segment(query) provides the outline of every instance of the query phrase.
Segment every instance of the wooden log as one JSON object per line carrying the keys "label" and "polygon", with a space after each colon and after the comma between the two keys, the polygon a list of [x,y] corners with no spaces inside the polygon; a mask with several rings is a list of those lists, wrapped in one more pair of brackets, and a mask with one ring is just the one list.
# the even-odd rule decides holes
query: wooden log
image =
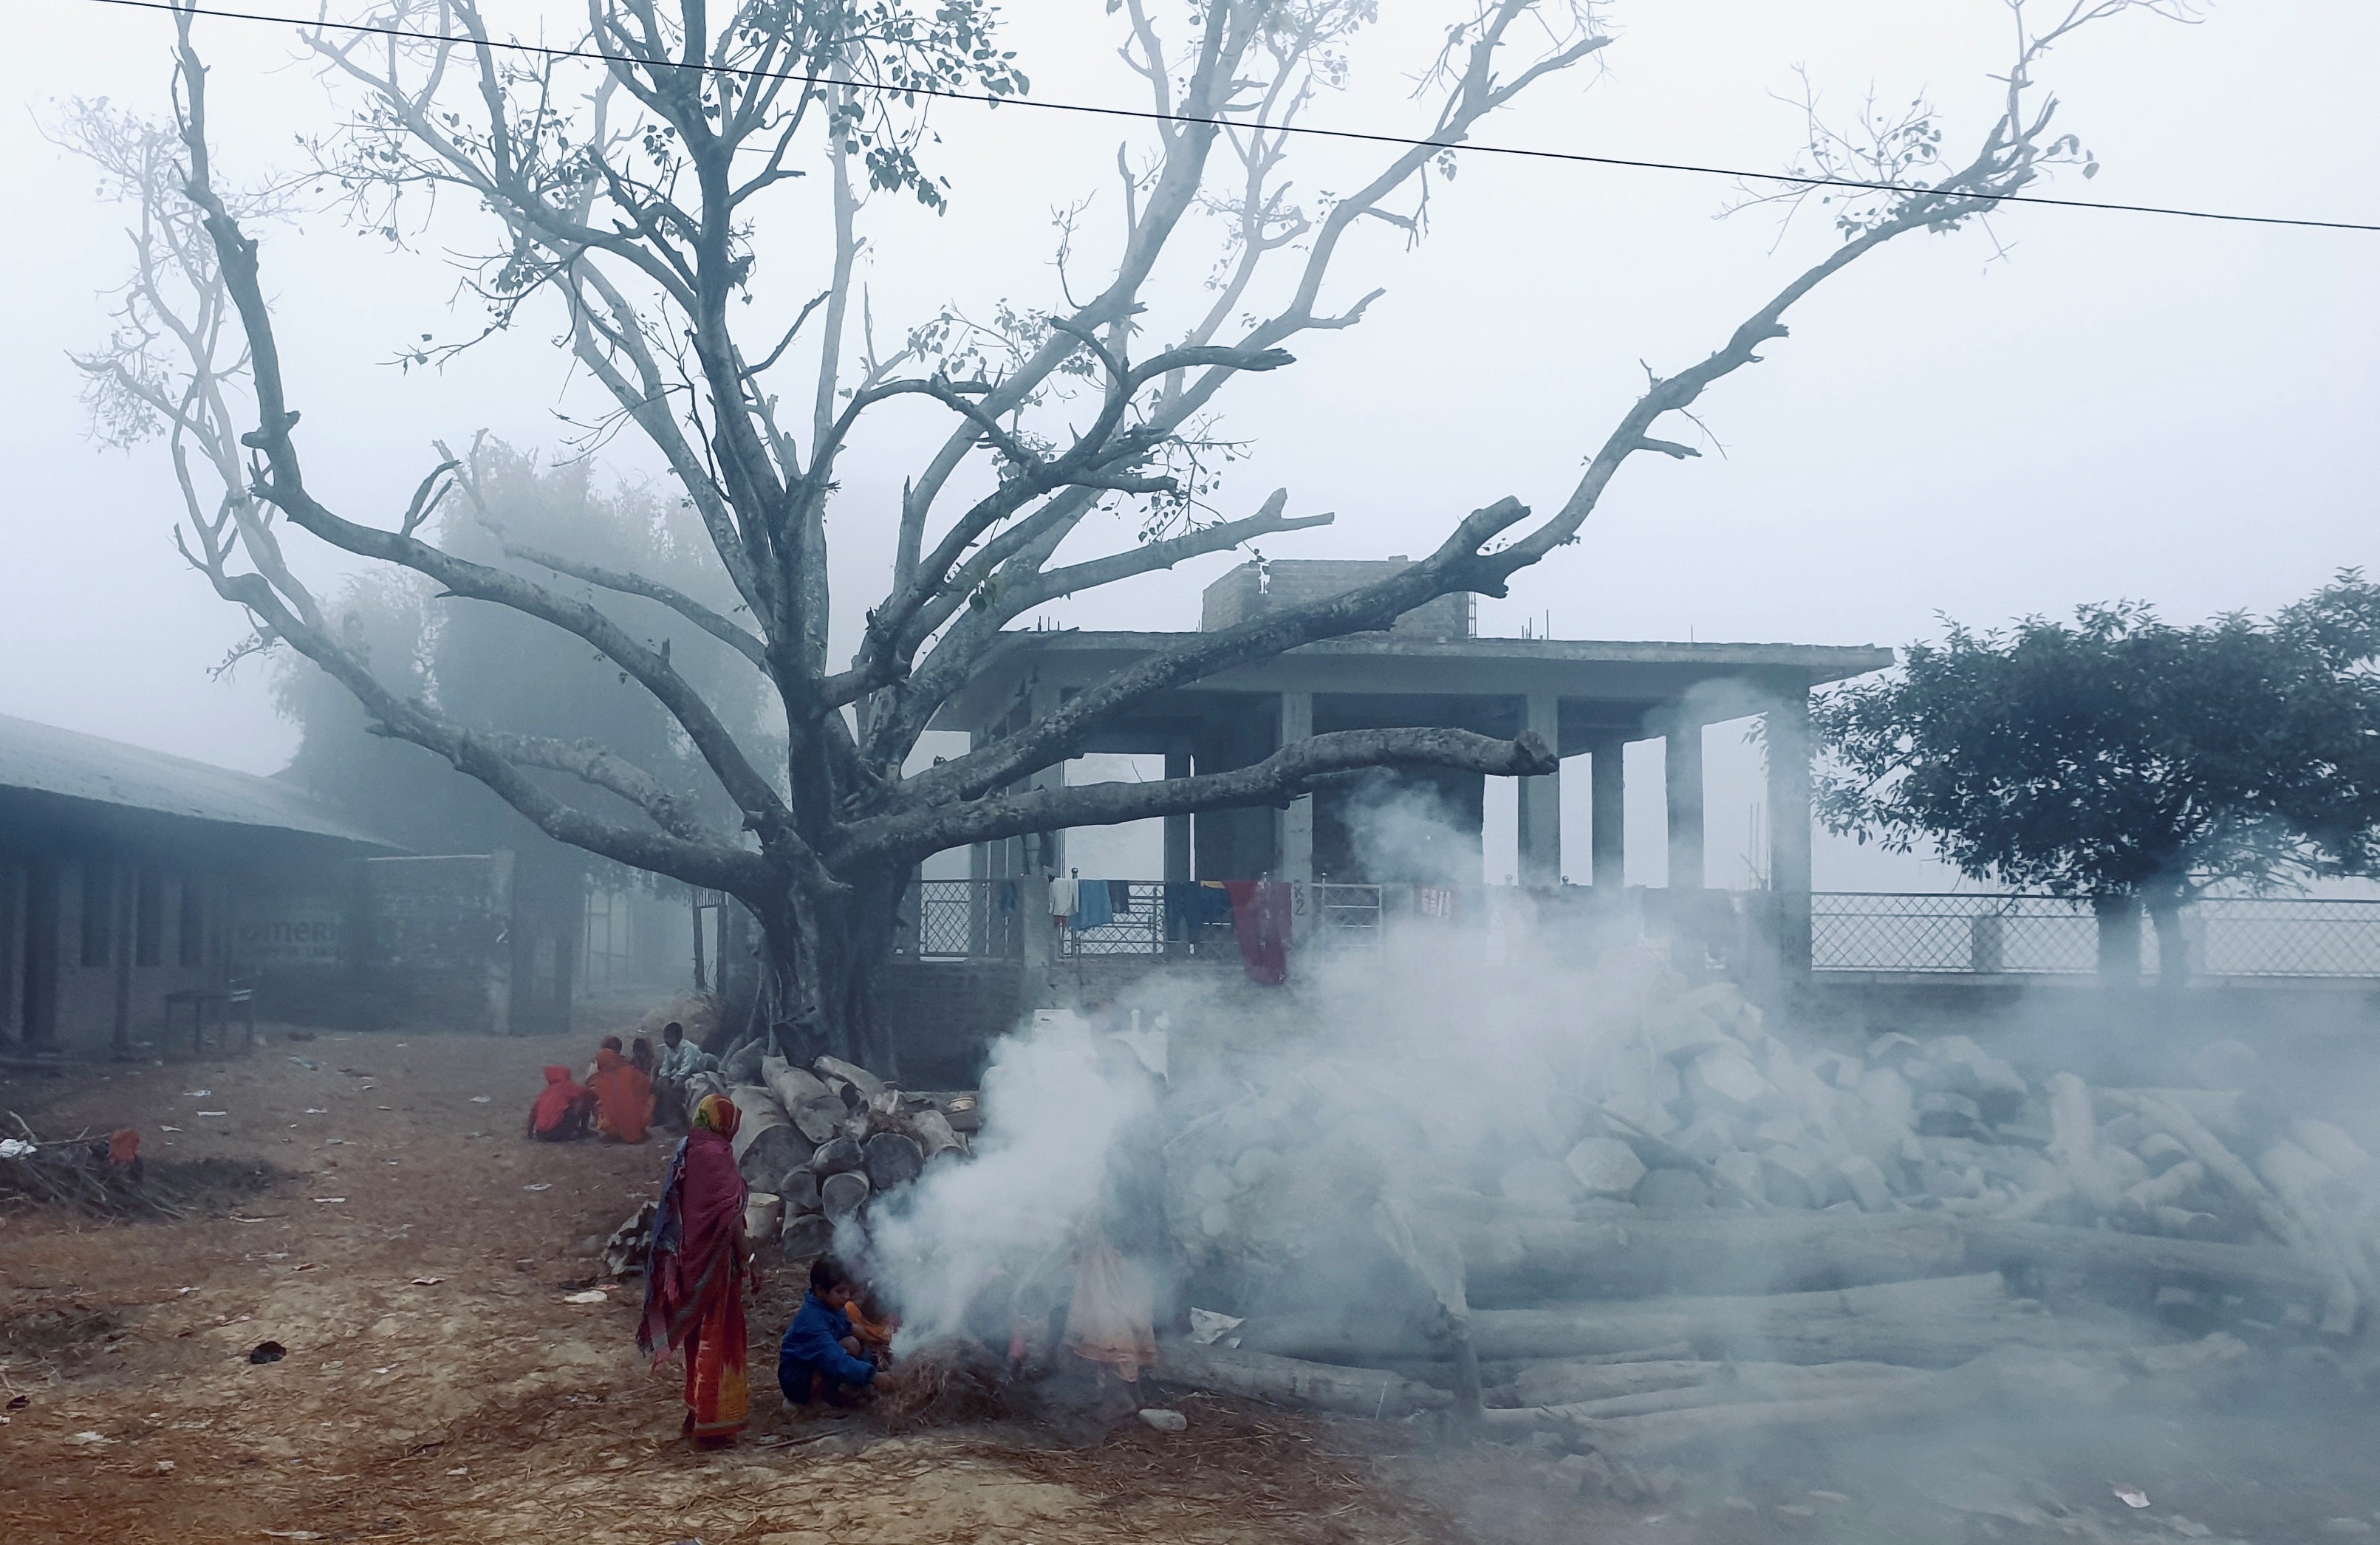
{"label": "wooden log", "polygon": [[787,1216],[819,1213],[822,1209],[820,1177],[805,1165],[794,1168],[781,1177],[777,1189],[783,1201]]}
{"label": "wooden log", "polygon": [[787,1117],[770,1091],[761,1086],[738,1085],[728,1092],[742,1118],[732,1146],[740,1169],[748,1186],[760,1190],[773,1190],[787,1171],[808,1161],[811,1145]]}
{"label": "wooden log", "polygon": [[[1601,1355],[1556,1358],[1509,1358],[1478,1362],[1483,1390],[1510,1384],[1538,1368],[1584,1368],[1694,1359],[1691,1343],[1676,1342],[1656,1346]],[[1451,1363],[1385,1357],[1375,1363],[1414,1380],[1451,1388]]]}
{"label": "wooden log", "polygon": [[1914,1213],[1853,1215],[1802,1213],[1773,1215],[1568,1223],[1539,1219],[1486,1220],[1451,1225],[1464,1259],[1472,1301],[1491,1306],[1536,1299],[1557,1291],[1564,1298],[1654,1297],[1667,1293],[1738,1294],[1818,1290],[1957,1274],[1966,1269],[1958,1220],[1940,1213]]}
{"label": "wooden log", "polygon": [[830,1102],[840,1107],[841,1104],[823,1080],[807,1070],[794,1067],[783,1059],[773,1056],[763,1059],[762,1080],[789,1115],[799,1112],[804,1106]]}
{"label": "wooden log", "polygon": [[859,1171],[845,1171],[824,1177],[820,1184],[821,1209],[826,1217],[837,1221],[856,1215],[868,1201],[870,1190],[867,1177]]}
{"label": "wooden log", "polygon": [[865,1152],[858,1141],[848,1137],[837,1137],[819,1145],[810,1158],[811,1165],[821,1177],[862,1169],[865,1164]]}
{"label": "wooden log", "polygon": [[832,1246],[834,1222],[818,1213],[786,1218],[780,1237],[780,1249],[790,1259],[808,1259],[826,1253]]}
{"label": "wooden log", "polygon": [[912,1138],[894,1132],[880,1132],[868,1138],[864,1145],[864,1165],[872,1191],[877,1194],[892,1191],[916,1179],[923,1165],[925,1156],[919,1144]]}
{"label": "wooden log", "polygon": [[1159,1382],[1273,1401],[1317,1410],[1376,1418],[1395,1419],[1419,1410],[1440,1409],[1451,1404],[1448,1394],[1382,1370],[1335,1366],[1170,1338],[1161,1343],[1160,1363],[1153,1375]]}
{"label": "wooden log", "polygon": [[[1920,1367],[1948,1367],[2007,1345],[2059,1346],[2093,1334],[2055,1321],[2040,1304],[2011,1298],[1996,1273],[1761,1297],[1714,1297],[1576,1304],[1551,1308],[1475,1310],[1470,1337],[1482,1359],[1596,1354],[1670,1340],[1690,1341],[1700,1355],[1810,1364],[1862,1359]],[[1438,1354],[1422,1324],[1351,1312],[1253,1319],[1241,1334],[1249,1348],[1343,1364],[1366,1364],[1379,1357],[1429,1357]]]}
{"label": "wooden log", "polygon": [[2117,1281],[2143,1291],[2165,1285],[2180,1285],[2320,1306],[2334,1287],[2335,1276],[2329,1265],[2284,1248],[2226,1244],[1991,1218],[1973,1218],[1961,1223],[1969,1271],[1990,1271],[2018,1265],[2070,1271]]}
{"label": "wooden log", "polygon": [[1793,1400],[1736,1403],[1620,1418],[1583,1418],[1570,1425],[1599,1452],[1632,1460],[1650,1459],[1698,1447],[1738,1440],[1749,1432],[1791,1429],[1872,1430],[1930,1415],[1939,1398],[1929,1379],[1923,1377],[1875,1382],[1876,1387]]}
{"label": "wooden log", "polygon": [[1756,1363],[1718,1363],[1693,1365],[1702,1370],[1692,1382],[1603,1397],[1498,1410],[1484,1417],[1487,1429],[1493,1431],[1556,1430],[1585,1421],[1740,1404],[1789,1402],[1852,1394],[1876,1394],[1902,1386],[1923,1386],[1934,1377],[1925,1371],[1879,1363],[1857,1362],[1810,1367]]}
{"label": "wooden log", "polygon": [[1643,1362],[1609,1363],[1587,1359],[1560,1359],[1520,1365],[1518,1373],[1484,1392],[1491,1407],[1511,1408],[1560,1406],[1686,1387],[1705,1382],[1721,1364],[1690,1358]]}

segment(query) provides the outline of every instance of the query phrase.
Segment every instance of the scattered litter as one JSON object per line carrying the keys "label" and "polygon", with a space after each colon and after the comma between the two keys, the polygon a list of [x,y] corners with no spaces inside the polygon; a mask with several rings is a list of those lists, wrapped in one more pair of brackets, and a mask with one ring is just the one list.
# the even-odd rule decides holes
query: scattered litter
{"label": "scattered litter", "polygon": [[260,1531],[265,1536],[270,1538],[302,1540],[310,1540],[319,1539],[323,1537],[316,1531],[305,1530],[282,1530],[266,1529]]}
{"label": "scattered litter", "polygon": [[216,1111],[200,1110],[193,1113],[196,1117],[225,1117],[228,1113],[225,1111]]}
{"label": "scattered litter", "polygon": [[607,1294],[602,1289],[588,1289],[564,1296],[563,1302],[573,1304],[594,1304],[609,1302]]}
{"label": "scattered litter", "polygon": [[464,1477],[469,1474],[468,1467],[458,1467],[448,1469],[445,1473],[450,1477]]}
{"label": "scattered litter", "polygon": [[176,1469],[176,1461],[161,1459],[155,1462],[154,1468],[159,1473],[171,1473]]}
{"label": "scattered litter", "polygon": [[376,1368],[370,1370],[375,1375],[386,1375],[394,1372],[394,1365],[387,1367]]}
{"label": "scattered litter", "polygon": [[16,1159],[30,1155],[36,1152],[36,1144],[22,1139],[0,1139],[0,1158]]}
{"label": "scattered litter", "polygon": [[483,1094],[470,1097],[470,1103],[480,1104],[492,1104],[492,1096]]}
{"label": "scattered litter", "polygon": [[30,1404],[30,1397],[21,1393],[11,1397],[6,1404],[6,1409],[11,1410],[18,1410],[25,1408]]}
{"label": "scattered litter", "polygon": [[1189,1312],[1192,1342],[1201,1345],[1211,1345],[1245,1323],[1245,1319],[1193,1307]]}
{"label": "scattered litter", "polygon": [[328,1114],[326,1109],[319,1107],[307,1107],[302,1114]]}
{"label": "scattered litter", "polygon": [[195,1286],[183,1286],[176,1289],[176,1297],[185,1296],[200,1290]]}
{"label": "scattered litter", "polygon": [[67,1441],[71,1446],[85,1446],[106,1443],[112,1442],[103,1434],[94,1430],[87,1430],[72,1434]]}
{"label": "scattered litter", "polygon": [[545,1182],[526,1184],[523,1189],[528,1191],[534,1192],[540,1192],[551,1189],[551,1183]]}
{"label": "scattered litter", "polygon": [[168,1125],[163,1125],[160,1129],[164,1132],[179,1133],[185,1129],[178,1127]]}
{"label": "scattered litter", "polygon": [[293,1271],[299,1272],[304,1272],[321,1269],[321,1263],[309,1261],[297,1266]]}
{"label": "scattered litter", "polygon": [[268,1340],[260,1343],[248,1353],[248,1361],[252,1365],[263,1366],[282,1360],[287,1354],[285,1346],[276,1341]]}
{"label": "scattered litter", "polygon": [[393,1107],[383,1104],[376,1106],[376,1110],[384,1112],[391,1111]]}
{"label": "scattered litter", "polygon": [[202,1098],[211,1096],[212,1091],[207,1088],[182,1092],[185,1098]]}
{"label": "scattered litter", "polygon": [[311,1199],[317,1203],[328,1204],[344,1203],[348,1200],[343,1196],[325,1196]]}
{"label": "scattered litter", "polygon": [[2113,1489],[2115,1495],[2128,1506],[2136,1509],[2145,1509],[2151,1505],[2150,1500],[2144,1491],[2135,1487],[2117,1484]]}
{"label": "scattered litter", "polygon": [[443,1283],[443,1277],[432,1275],[423,1275],[411,1279],[409,1285],[419,1286],[434,1286]]}
{"label": "scattered litter", "polygon": [[1180,1432],[1185,1430],[1188,1424],[1185,1417],[1178,1411],[1160,1408],[1143,1408],[1138,1413],[1140,1419],[1150,1428],[1160,1432]]}
{"label": "scattered litter", "polygon": [[310,1058],[297,1056],[291,1056],[286,1059],[291,1063],[306,1070],[316,1070],[319,1066],[315,1061]]}

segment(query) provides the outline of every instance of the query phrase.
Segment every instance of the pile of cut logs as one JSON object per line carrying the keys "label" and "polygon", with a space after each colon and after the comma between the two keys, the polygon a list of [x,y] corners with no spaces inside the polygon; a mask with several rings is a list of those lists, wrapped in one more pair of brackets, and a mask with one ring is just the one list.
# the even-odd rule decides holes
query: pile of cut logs
{"label": "pile of cut logs", "polygon": [[781,1246],[789,1256],[805,1257],[823,1253],[831,1245],[837,1222],[864,1216],[871,1201],[911,1183],[938,1159],[966,1153],[966,1136],[976,1126],[973,1098],[904,1092],[859,1066],[822,1056],[807,1071],[754,1045],[728,1058],[717,1074],[699,1075],[704,1087],[689,1089],[689,1106],[707,1092],[722,1092],[736,1104],[741,1117],[734,1146],[741,1173],[755,1194],[781,1199]]}
{"label": "pile of cut logs", "polygon": [[[2198,1390],[2241,1375],[2252,1357],[2349,1366],[2380,1314],[2380,1166],[2340,1129],[2287,1112],[2243,1046],[2212,1059],[2244,1088],[2092,1088],[2070,1072],[2034,1081],[1965,1036],[1879,1035],[1854,1053],[1790,1047],[1729,984],[1678,994],[1543,1068],[1390,1069],[1381,1058],[1293,1062],[1242,1074],[1233,1094],[1172,1116],[1168,1215],[1197,1306],[1243,1317],[1230,1335],[1168,1346],[1168,1367],[1184,1381],[1367,1416],[1452,1409],[1491,1434],[1546,1434],[1597,1459],[1582,1482],[1620,1494],[1660,1486],[1632,1465],[1759,1426],[1896,1419],[1993,1395],[2022,1399]],[[1401,1304],[1348,1286],[1351,1226],[1368,1209],[1370,1248],[1413,1284]]]}

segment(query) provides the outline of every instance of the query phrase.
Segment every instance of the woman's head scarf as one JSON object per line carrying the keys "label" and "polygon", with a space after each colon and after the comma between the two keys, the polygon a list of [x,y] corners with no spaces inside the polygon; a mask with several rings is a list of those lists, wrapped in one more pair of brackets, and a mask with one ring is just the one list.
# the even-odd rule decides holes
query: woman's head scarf
{"label": "woman's head scarf", "polygon": [[714,1133],[722,1138],[731,1140],[735,1136],[740,1125],[740,1109],[724,1095],[714,1093],[706,1096],[698,1104],[693,1117],[693,1125],[696,1129]]}

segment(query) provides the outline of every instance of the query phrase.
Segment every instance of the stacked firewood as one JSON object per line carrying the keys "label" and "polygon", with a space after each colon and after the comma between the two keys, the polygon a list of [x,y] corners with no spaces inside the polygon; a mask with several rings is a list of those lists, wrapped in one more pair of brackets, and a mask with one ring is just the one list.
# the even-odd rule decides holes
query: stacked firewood
{"label": "stacked firewood", "polygon": [[734,1150],[751,1190],[781,1199],[783,1249],[791,1256],[812,1256],[829,1249],[838,1222],[863,1217],[873,1201],[911,1184],[936,1160],[967,1151],[964,1130],[973,1130],[973,1099],[905,1092],[857,1065],[822,1056],[807,1071],[769,1055],[749,1067],[758,1081],[733,1083],[724,1089],[742,1115]]}
{"label": "stacked firewood", "polygon": [[1386,1057],[1281,1057],[1240,1068],[1224,1096],[1177,1096],[1167,1158],[1169,1219],[1194,1304],[1244,1319],[1234,1332],[1173,1359],[1196,1380],[1341,1410],[1454,1411],[1491,1434],[1550,1434],[1619,1463],[1777,1421],[1888,1420],[1977,1398],[2117,1392],[2233,1377],[2252,1354],[2351,1367],[2380,1307],[2380,1167],[2338,1127],[2291,1113],[2264,1082],[2246,1047],[2219,1047],[2173,1087],[2095,1089],[2065,1071],[2034,1080],[1966,1036],[1880,1035],[1845,1051],[1791,1045],[1730,985],[1642,994],[1634,1011],[1526,1061],[1488,1068],[1451,1046],[1433,1067]]}

